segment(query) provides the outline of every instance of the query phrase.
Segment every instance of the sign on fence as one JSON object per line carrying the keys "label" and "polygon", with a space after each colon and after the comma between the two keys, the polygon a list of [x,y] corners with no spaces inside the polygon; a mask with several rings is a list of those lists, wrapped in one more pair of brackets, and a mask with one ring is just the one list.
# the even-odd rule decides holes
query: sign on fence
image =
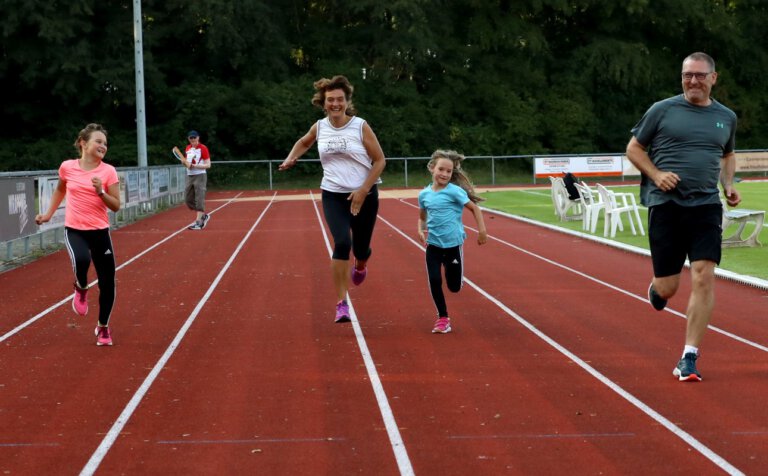
{"label": "sign on fence", "polygon": [[[48,209],[50,205],[52,196],[58,185],[59,180],[58,176],[49,176],[47,177],[40,177],[38,180],[39,213],[45,213]],[[66,196],[53,215],[50,221],[39,226],[39,231],[44,231],[64,226],[65,218]]]}
{"label": "sign on fence", "polygon": [[150,198],[156,198],[167,195],[169,191],[169,168],[154,168],[150,170]]}
{"label": "sign on fence", "polygon": [[0,180],[0,241],[6,241],[25,236],[35,233],[37,228],[34,220],[36,212],[35,207],[34,180],[30,178],[10,178]]}
{"label": "sign on fence", "polygon": [[768,152],[762,151],[764,152],[736,152],[736,172],[763,172],[768,171]]}
{"label": "sign on fence", "polygon": [[534,162],[534,172],[536,178],[543,178],[551,176],[558,176],[568,172],[572,173],[577,176],[622,176],[622,156],[618,155],[616,156],[587,156],[543,157],[535,157]]}

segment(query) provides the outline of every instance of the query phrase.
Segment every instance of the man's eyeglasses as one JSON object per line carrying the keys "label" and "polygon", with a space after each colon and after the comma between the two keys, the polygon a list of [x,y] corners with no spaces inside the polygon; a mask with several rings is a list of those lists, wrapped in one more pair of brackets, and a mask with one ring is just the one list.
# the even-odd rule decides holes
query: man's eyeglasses
{"label": "man's eyeglasses", "polygon": [[705,80],[707,76],[712,73],[694,72],[683,72],[682,74],[682,78],[687,81],[691,81],[694,77],[699,81],[701,81]]}

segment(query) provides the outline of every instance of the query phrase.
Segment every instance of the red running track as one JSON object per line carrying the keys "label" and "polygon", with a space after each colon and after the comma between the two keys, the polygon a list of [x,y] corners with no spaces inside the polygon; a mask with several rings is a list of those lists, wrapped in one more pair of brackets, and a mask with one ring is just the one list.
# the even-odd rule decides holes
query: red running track
{"label": "red running track", "polygon": [[[766,292],[727,281],[717,282],[717,303],[700,362],[703,383],[680,383],[670,374],[682,348],[687,281],[666,312],[653,312],[644,296],[651,270],[648,258],[492,214],[485,214],[491,240],[480,248],[472,231],[465,245],[465,287],[458,295],[447,295],[455,332],[447,335],[430,334],[435,312],[427,288],[422,249],[413,241],[417,212],[414,199],[382,198],[368,280],[350,292],[356,320],[352,324],[334,325],[327,243],[315,202],[283,191],[277,195],[215,193],[211,222],[202,232],[185,231],[192,214],[181,206],[113,232],[118,261],[118,297],[112,323],[115,345],[108,348],[94,346],[95,309],[85,318],[73,316],[68,299],[72,278],[67,256],[63,251],[1,275],[3,311],[0,320],[0,470],[5,474],[418,474],[757,474],[764,470],[768,443],[768,410],[761,404],[768,388]],[[95,307],[96,291],[88,298]]]}

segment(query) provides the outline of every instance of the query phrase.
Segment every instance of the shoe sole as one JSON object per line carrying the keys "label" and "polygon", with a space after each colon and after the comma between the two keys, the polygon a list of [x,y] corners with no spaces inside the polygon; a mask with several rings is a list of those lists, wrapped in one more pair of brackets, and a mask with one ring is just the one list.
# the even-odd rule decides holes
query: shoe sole
{"label": "shoe sole", "polygon": [[452,331],[452,327],[448,327],[444,330],[434,329],[433,328],[432,333],[446,334],[451,332]]}
{"label": "shoe sole", "polygon": [[673,375],[678,378],[679,381],[684,382],[698,382],[702,380],[702,378],[695,374],[691,374],[687,376],[682,376],[682,374],[679,369],[675,368],[673,371]]}
{"label": "shoe sole", "polygon": [[340,316],[342,317],[338,317],[335,319],[335,323],[342,323],[351,322],[351,320],[349,316]]}

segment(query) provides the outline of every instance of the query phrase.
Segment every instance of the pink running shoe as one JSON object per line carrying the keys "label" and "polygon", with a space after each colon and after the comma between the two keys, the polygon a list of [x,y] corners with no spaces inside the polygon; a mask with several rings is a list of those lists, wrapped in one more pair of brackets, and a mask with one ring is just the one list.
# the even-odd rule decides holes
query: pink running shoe
{"label": "pink running shoe", "polygon": [[432,330],[432,333],[438,333],[445,334],[451,332],[450,319],[446,317],[442,317],[437,320]]}
{"label": "pink running shoe", "polygon": [[359,286],[365,279],[367,275],[367,266],[362,270],[357,270],[357,261],[352,269],[351,278],[352,282],[355,286]]}
{"label": "pink running shoe", "polygon": [[337,303],[336,308],[336,312],[335,323],[342,323],[351,321],[348,303],[344,300],[342,300]]}
{"label": "pink running shoe", "polygon": [[87,296],[88,289],[82,289],[75,283],[74,287],[75,289],[72,302],[72,307],[74,312],[82,316],[86,315],[88,311],[88,307]]}
{"label": "pink running shoe", "polygon": [[95,334],[97,337],[97,346],[106,346],[104,345],[110,346],[114,344],[111,337],[111,333],[108,327],[104,326],[97,326],[95,329]]}

